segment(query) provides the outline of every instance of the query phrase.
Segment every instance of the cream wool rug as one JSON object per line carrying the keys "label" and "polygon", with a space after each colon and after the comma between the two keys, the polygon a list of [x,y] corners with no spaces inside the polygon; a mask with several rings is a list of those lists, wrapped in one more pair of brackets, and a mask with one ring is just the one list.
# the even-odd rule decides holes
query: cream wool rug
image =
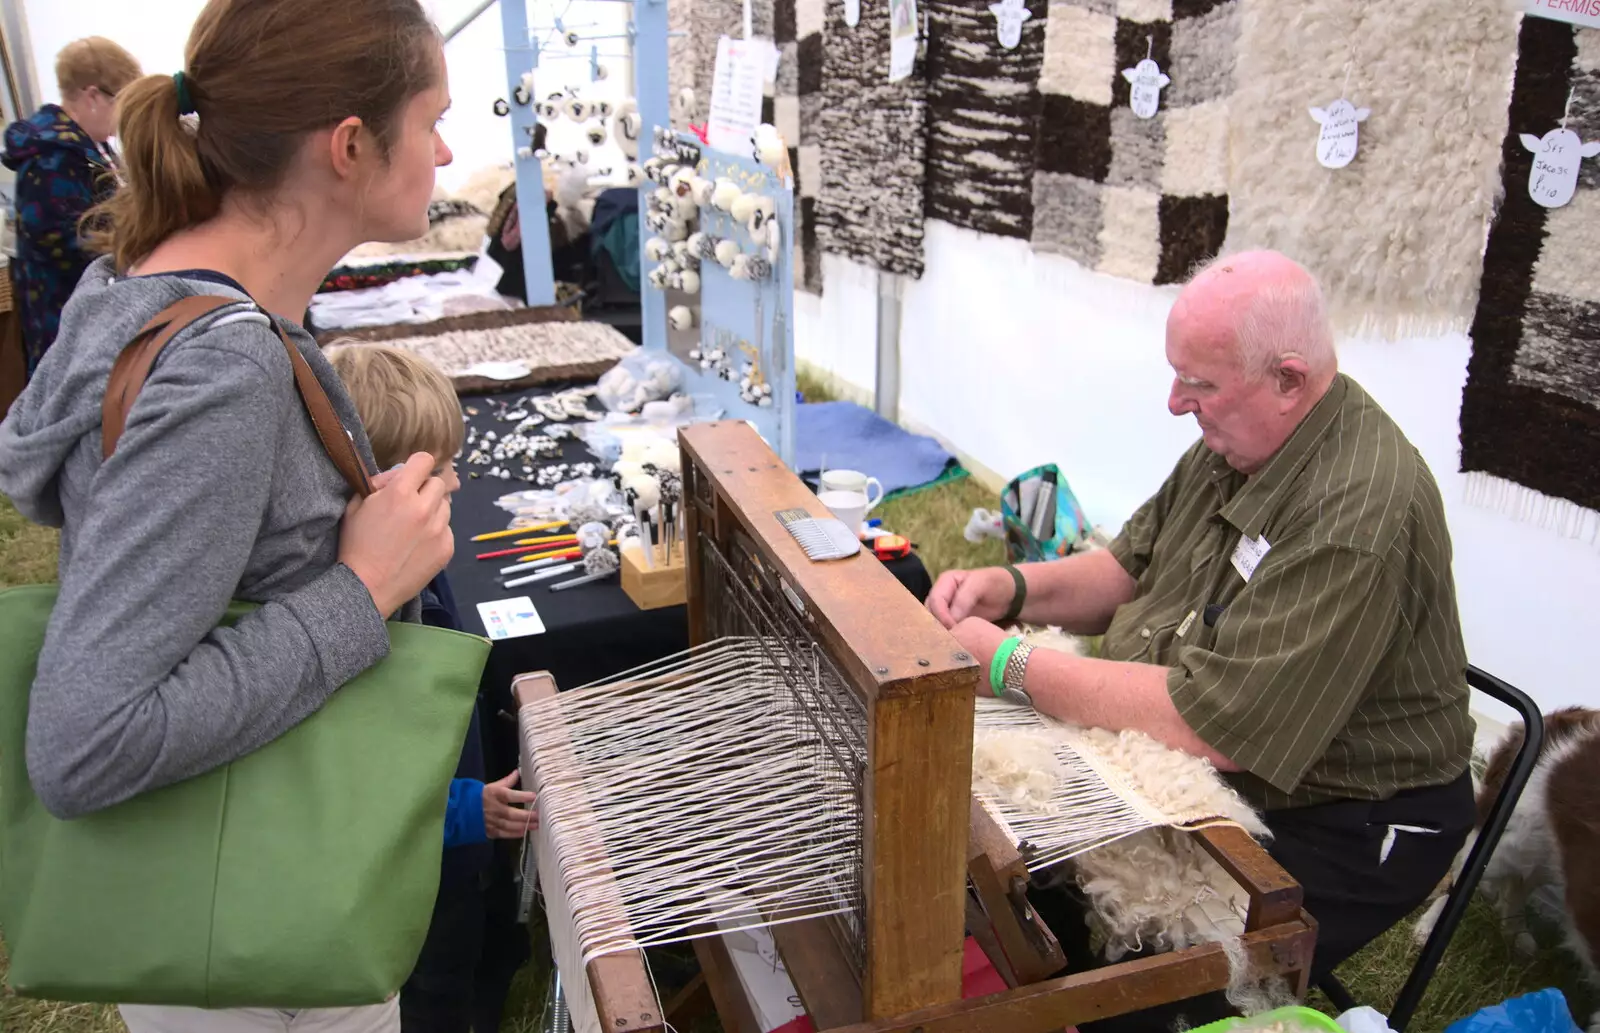
{"label": "cream wool rug", "polygon": [[[1501,143],[1506,129],[1506,101],[1516,50],[1517,14],[1505,0],[1419,0],[1398,4],[1337,0],[1287,6],[1268,0],[1240,0],[1242,16],[1230,127],[1229,219],[1226,251],[1273,247],[1304,263],[1321,281],[1340,332],[1395,337],[1464,330],[1473,316],[1487,224],[1496,201]],[[1312,106],[1326,108],[1342,96],[1372,114],[1359,125],[1357,154],[1344,169],[1324,169],[1316,159],[1319,127],[1308,112]]]}

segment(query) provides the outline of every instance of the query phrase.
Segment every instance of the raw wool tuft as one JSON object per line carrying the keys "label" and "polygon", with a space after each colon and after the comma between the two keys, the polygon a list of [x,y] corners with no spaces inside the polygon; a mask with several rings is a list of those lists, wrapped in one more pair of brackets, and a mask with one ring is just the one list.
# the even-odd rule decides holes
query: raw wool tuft
{"label": "raw wool tuft", "polygon": [[[1339,0],[1287,6],[1264,0],[1243,0],[1230,138],[1228,251],[1275,248],[1300,261],[1318,277],[1339,332],[1396,337],[1466,329],[1476,301],[1486,226],[1499,190],[1498,165],[1506,124],[1505,88],[1514,67],[1517,13],[1505,0],[1422,0],[1406,4],[1376,4],[1363,0]],[[1319,129],[1308,108],[1326,107],[1341,96],[1372,113],[1358,128],[1358,153],[1345,169],[1323,169],[1315,157]]]}
{"label": "raw wool tuft", "polygon": [[[1220,248],[1230,219],[1227,191],[1227,119],[1232,101],[1239,0],[1051,0],[1038,88],[1041,102],[1033,207],[1032,243],[1036,251],[1062,255],[1091,270],[1143,283],[1178,283]],[[1148,55],[1172,81],[1161,92],[1156,116],[1140,119],[1130,108],[1130,86],[1123,74]]]}
{"label": "raw wool tuft", "polygon": [[1055,738],[1041,730],[1002,729],[975,733],[973,755],[973,786],[1012,805],[1038,813],[1054,814],[1059,809],[1055,799],[1063,777],[1062,764],[1057,754]]}
{"label": "raw wool tuft", "polygon": [[853,29],[844,22],[844,4],[832,0],[826,6],[823,42],[820,125],[821,186],[816,207],[818,241],[823,251],[847,257],[883,271],[920,279],[923,269],[926,90],[920,67],[911,77],[889,83],[890,41],[889,5],[862,5],[860,21]]}
{"label": "raw wool tuft", "polygon": [[1012,629],[1012,634],[1020,634],[1026,643],[1035,647],[1054,650],[1088,658],[1092,652],[1087,638],[1066,632],[1059,627],[1047,626],[1020,625]]}
{"label": "raw wool tuft", "polygon": [[1007,50],[997,42],[996,19],[986,4],[961,3],[956,0],[931,0],[927,5],[929,32],[927,46],[928,103],[927,180],[926,215],[962,227],[1013,238],[1030,239],[1033,223],[1033,186],[1040,104],[1037,85],[1043,54],[1049,4],[1043,0],[1023,4],[1032,16],[1022,24],[1020,44]]}
{"label": "raw wool tuft", "polygon": [[1600,469],[1594,458],[1600,451],[1600,157],[1582,158],[1573,199],[1563,207],[1547,210],[1528,197],[1528,182],[1533,155],[1522,145],[1521,133],[1540,138],[1563,120],[1584,144],[1600,139],[1600,30],[1530,17],[1521,26],[1516,74],[1502,149],[1505,198],[1489,234],[1479,307],[1471,332],[1473,342],[1461,412],[1461,467],[1470,474],[1468,500],[1571,536],[1600,540]]}

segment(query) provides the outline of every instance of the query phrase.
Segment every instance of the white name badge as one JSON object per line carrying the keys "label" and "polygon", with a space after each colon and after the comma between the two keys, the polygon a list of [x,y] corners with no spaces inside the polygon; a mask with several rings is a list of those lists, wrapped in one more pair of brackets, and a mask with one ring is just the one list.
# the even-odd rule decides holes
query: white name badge
{"label": "white name badge", "polygon": [[1252,539],[1242,536],[1231,558],[1231,563],[1245,581],[1250,580],[1259,564],[1271,548],[1270,544],[1263,536]]}

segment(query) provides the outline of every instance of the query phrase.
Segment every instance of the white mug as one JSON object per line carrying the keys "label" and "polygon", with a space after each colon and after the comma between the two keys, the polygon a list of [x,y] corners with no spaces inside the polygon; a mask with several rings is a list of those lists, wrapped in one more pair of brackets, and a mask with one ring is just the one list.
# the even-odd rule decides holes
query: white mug
{"label": "white mug", "polygon": [[[877,478],[868,476],[858,471],[846,469],[825,470],[820,477],[820,491],[826,492],[833,491],[853,492],[862,495],[865,505],[864,513],[870,513],[883,498],[883,488]],[[877,491],[875,496],[868,490],[870,486],[875,486]]]}
{"label": "white mug", "polygon": [[819,498],[835,517],[845,524],[854,533],[859,534],[868,509],[867,496],[861,492],[833,490],[820,493]]}

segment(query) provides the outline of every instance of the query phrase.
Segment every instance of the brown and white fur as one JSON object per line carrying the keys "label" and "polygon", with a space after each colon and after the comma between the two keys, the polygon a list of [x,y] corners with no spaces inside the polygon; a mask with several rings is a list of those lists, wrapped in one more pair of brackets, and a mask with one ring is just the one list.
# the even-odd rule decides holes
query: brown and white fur
{"label": "brown and white fur", "polygon": [[[1548,885],[1564,906],[1559,918],[1567,948],[1577,957],[1593,982],[1600,983],[1600,881],[1600,714],[1600,710],[1572,706],[1544,716],[1544,738],[1536,766],[1484,872],[1481,888],[1493,901],[1519,949],[1530,954],[1536,947],[1526,925],[1526,911],[1531,895]],[[1478,824],[1481,828],[1523,741],[1520,723],[1492,752],[1477,794]],[[1419,942],[1427,938],[1445,902],[1441,895],[1418,923],[1413,933]],[[1458,868],[1477,837],[1474,832],[1457,859]],[[1595,1012],[1588,1033],[1600,1033],[1600,1012]]]}

